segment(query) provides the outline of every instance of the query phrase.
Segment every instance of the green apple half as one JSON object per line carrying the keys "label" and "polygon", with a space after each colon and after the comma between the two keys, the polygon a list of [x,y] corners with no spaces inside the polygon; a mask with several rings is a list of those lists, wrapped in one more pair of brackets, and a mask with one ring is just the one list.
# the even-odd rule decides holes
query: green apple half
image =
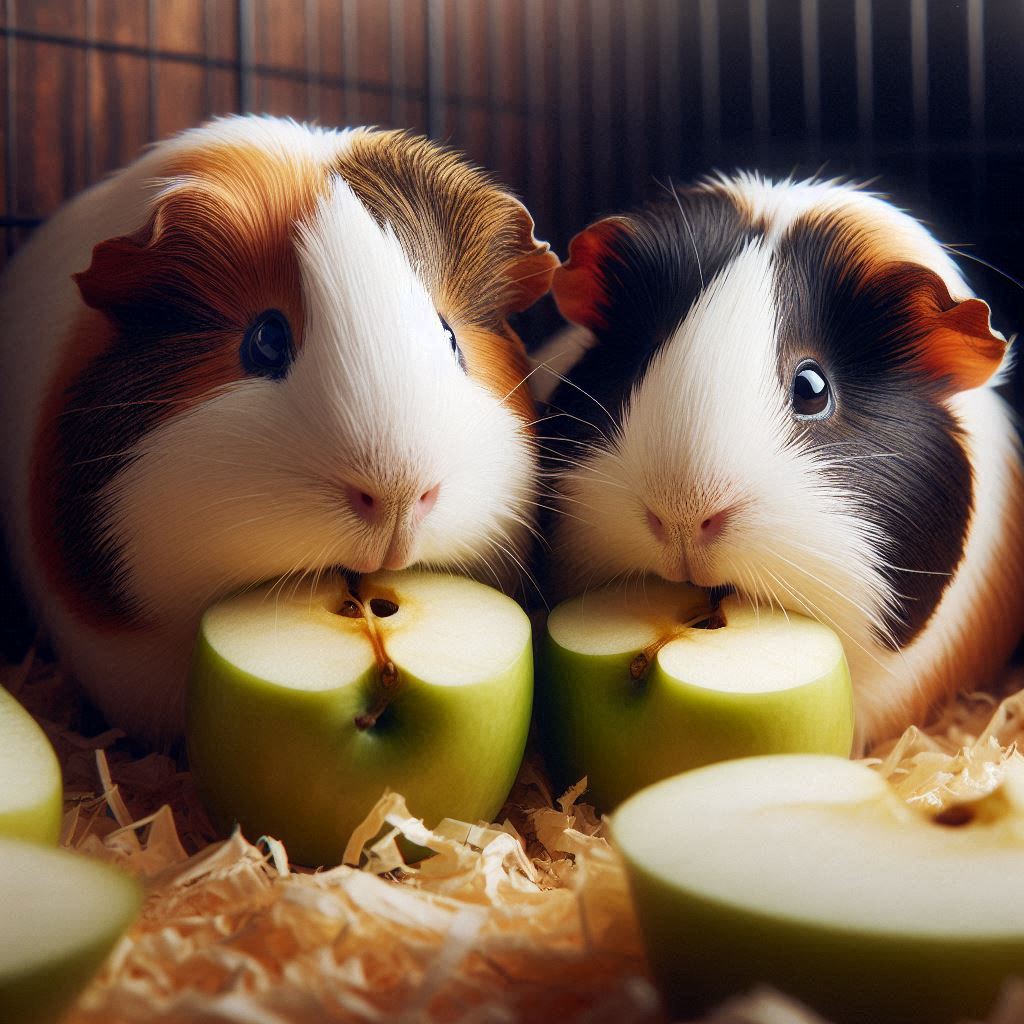
{"label": "green apple half", "polygon": [[28,1024],[56,1021],[95,973],[119,937],[137,916],[141,903],[141,889],[132,877],[105,863],[66,850],[13,839],[0,839],[0,904],[3,926],[0,930],[0,1020]]}
{"label": "green apple half", "polygon": [[638,793],[615,811],[611,819],[613,840],[624,857],[652,967],[674,1013],[688,1015],[764,982],[800,999],[831,1020],[856,1024],[945,1024],[965,1017],[986,1019],[1005,977],[1024,974],[1024,785],[1020,764],[999,790],[975,804],[958,805],[933,818],[907,806],[870,768],[843,759],[810,755],[776,755],[715,764],[661,782]]}
{"label": "green apple half", "polygon": [[59,840],[63,810],[62,774],[56,754],[45,733],[32,717],[12,695],[0,687],[0,835],[53,844]]}
{"label": "green apple half", "polygon": [[732,595],[714,609],[706,592],[692,586],[649,579],[638,585],[604,588],[564,602],[551,611],[538,668],[539,721],[552,770],[567,784],[588,776],[590,799],[606,811],[637,790],[658,780],[710,762],[757,754],[803,752],[850,755],[853,732],[853,704],[849,671],[841,643],[831,629],[800,614],[750,606]]}
{"label": "green apple half", "polygon": [[223,828],[238,822],[249,836],[271,835],[283,841],[294,861],[313,866],[339,863],[350,835],[387,788],[405,795],[410,811],[433,826],[443,817],[490,820],[505,800],[522,760],[532,708],[533,673],[530,622],[518,604],[494,589],[464,578],[424,572],[382,573],[361,577],[356,588],[339,575],[310,588],[264,587],[213,606],[202,619],[187,697],[187,742],[190,761],[210,812]]}

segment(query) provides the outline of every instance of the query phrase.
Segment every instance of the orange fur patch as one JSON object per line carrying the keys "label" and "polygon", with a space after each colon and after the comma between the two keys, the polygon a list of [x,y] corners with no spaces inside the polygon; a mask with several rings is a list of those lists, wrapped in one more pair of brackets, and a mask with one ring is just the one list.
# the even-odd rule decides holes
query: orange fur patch
{"label": "orange fur patch", "polygon": [[263,309],[278,308],[290,318],[297,345],[301,343],[302,313],[299,265],[293,242],[294,222],[309,213],[328,184],[321,166],[268,153],[259,147],[233,143],[206,147],[183,155],[166,169],[168,188],[158,200],[148,223],[134,235],[111,239],[95,246],[91,267],[75,276],[85,302],[118,320],[128,320],[151,307],[171,311],[201,308],[212,326],[242,332]]}
{"label": "orange fur patch", "polygon": [[592,330],[599,330],[606,325],[608,295],[606,279],[606,263],[612,253],[615,243],[629,228],[628,218],[613,216],[597,222],[575,236],[569,245],[569,260],[555,271],[552,286],[554,298],[561,313],[567,320]]}
{"label": "orange fur patch", "polygon": [[469,374],[487,388],[526,424],[532,423],[535,413],[528,380],[530,369],[529,359],[519,338],[507,324],[504,334],[483,328],[468,328],[461,330],[453,325]]}
{"label": "orange fur patch", "polygon": [[534,239],[532,218],[520,202],[493,184],[488,177],[454,153],[440,148],[423,138],[397,131],[358,134],[335,162],[335,168],[379,222],[390,224],[438,307],[451,324],[488,325],[502,334],[501,322],[508,313],[525,309],[549,290],[553,273],[559,261],[546,244]]}
{"label": "orange fur patch", "polygon": [[992,333],[989,308],[984,301],[974,298],[958,301],[953,299],[941,278],[930,270],[914,263],[885,264],[875,271],[884,291],[906,311],[910,344],[918,364],[929,377],[942,384],[944,393],[949,394],[982,386],[998,370],[1005,354],[1006,342]]}
{"label": "orange fur patch", "polygon": [[105,539],[97,498],[141,436],[163,421],[195,406],[213,391],[243,377],[238,345],[248,325],[263,309],[278,308],[289,317],[296,346],[300,346],[303,320],[299,267],[292,240],[294,222],[310,210],[327,183],[321,168],[273,156],[254,146],[224,144],[186,153],[165,170],[169,187],[156,201],[150,220],[136,234],[104,240],[95,247],[90,267],[74,277],[86,305],[64,344],[57,373],[44,400],[35,445],[30,497],[34,540],[51,583],[85,621],[98,628],[140,625],[138,612],[124,598],[116,555]]}

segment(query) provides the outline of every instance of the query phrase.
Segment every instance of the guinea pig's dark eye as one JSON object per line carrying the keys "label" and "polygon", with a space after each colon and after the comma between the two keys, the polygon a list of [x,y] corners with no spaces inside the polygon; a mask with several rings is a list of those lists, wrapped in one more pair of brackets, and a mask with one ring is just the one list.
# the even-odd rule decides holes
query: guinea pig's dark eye
{"label": "guinea pig's dark eye", "polygon": [[806,361],[798,366],[793,380],[792,403],[794,413],[801,418],[823,419],[830,415],[834,407],[832,391],[821,367],[813,361]]}
{"label": "guinea pig's dark eye", "polygon": [[464,356],[456,338],[454,331],[444,318],[439,313],[439,318],[442,329],[449,341],[453,354],[454,354],[461,369],[465,371],[466,367]]}
{"label": "guinea pig's dark eye", "polygon": [[284,314],[276,310],[266,310],[259,315],[247,330],[241,346],[241,359],[246,373],[280,380],[286,373],[294,355],[290,325]]}

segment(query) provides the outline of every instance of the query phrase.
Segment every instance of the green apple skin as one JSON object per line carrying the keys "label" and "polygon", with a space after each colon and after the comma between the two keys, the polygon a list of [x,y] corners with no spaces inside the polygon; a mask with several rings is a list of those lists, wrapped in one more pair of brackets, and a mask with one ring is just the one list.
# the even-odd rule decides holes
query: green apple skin
{"label": "green apple skin", "polygon": [[0,687],[0,835],[56,845],[60,835],[63,810],[63,793],[61,769],[55,752],[46,734],[19,702],[4,689]]}
{"label": "green apple skin", "polygon": [[238,824],[250,839],[267,834],[283,841],[293,862],[310,866],[338,865],[350,836],[387,789],[404,795],[410,812],[431,827],[446,817],[469,821],[494,819],[511,789],[523,757],[532,712],[533,660],[528,617],[518,608],[524,627],[522,652],[515,661],[485,681],[454,686],[435,685],[402,668],[402,684],[382,718],[369,729],[359,730],[353,720],[367,708],[376,670],[366,671],[354,684],[331,690],[305,691],[281,687],[224,660],[200,629],[187,700],[187,741],[189,758],[205,803],[217,825],[224,831]]}
{"label": "green apple skin", "polygon": [[4,908],[0,952],[0,1021],[21,1024],[56,1024],[101,966],[116,942],[137,916],[143,899],[140,885],[130,876],[112,866],[77,853],[14,839],[0,839],[0,905]]}
{"label": "green apple skin", "polygon": [[[1005,878],[1005,896],[1019,906],[1019,934],[958,935],[956,914],[936,912],[934,929],[901,925],[898,897],[878,908],[878,926],[812,919],[814,909],[794,904],[790,914],[769,913],[743,903],[742,893],[733,899],[709,894],[683,881],[691,849],[678,848],[678,878],[671,880],[636,856],[631,838],[640,827],[658,831],[658,824],[638,824],[630,806],[658,786],[638,793],[611,817],[613,841],[623,855],[637,916],[654,976],[671,1013],[687,1019],[699,1017],[722,1001],[766,984],[797,999],[836,1024],[950,1024],[965,1019],[988,1019],[1005,978],[1020,975],[1024,964],[1024,904],[1019,895],[1019,883],[1024,874],[1024,850],[1016,840],[1017,870]],[[869,864],[876,854],[869,832],[856,824],[842,840],[847,855]],[[966,856],[959,871],[948,876],[949,890],[969,901],[979,868]],[[782,759],[804,762],[815,755],[783,755],[747,759],[753,768],[747,786],[756,791],[758,774]],[[658,784],[666,787],[743,761],[711,765]],[[756,849],[749,856],[749,877],[757,880],[760,868]],[[850,885],[849,874],[836,867],[836,886]],[[690,806],[686,823],[677,822],[679,829],[690,829],[695,819]],[[870,900],[870,879],[860,885],[865,901]],[[843,767],[869,772],[864,766],[842,760]],[[914,873],[915,863],[906,862],[906,875]],[[691,830],[700,844],[700,824]]]}
{"label": "green apple skin", "polygon": [[656,781],[715,761],[761,754],[802,752],[850,755],[854,724],[853,696],[849,668],[843,656],[821,677],[790,689],[751,693],[716,691],[668,677],[657,656],[643,685],[632,683],[629,667],[639,647],[620,654],[583,654],[562,647],[546,632],[538,660],[538,718],[549,764],[560,783],[570,785],[586,775],[589,798],[602,810],[611,810],[631,794]]}

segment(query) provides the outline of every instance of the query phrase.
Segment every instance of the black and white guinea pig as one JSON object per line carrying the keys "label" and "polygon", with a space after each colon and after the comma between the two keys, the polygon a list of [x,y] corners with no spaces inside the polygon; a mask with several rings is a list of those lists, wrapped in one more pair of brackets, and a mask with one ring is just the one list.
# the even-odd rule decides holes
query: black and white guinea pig
{"label": "black and white guinea pig", "polygon": [[151,741],[166,742],[181,731],[183,685],[198,614],[217,595],[262,579],[319,572],[335,565],[359,572],[419,564],[457,569],[510,584],[524,555],[534,506],[536,460],[524,348],[505,318],[546,293],[557,258],[533,238],[533,223],[525,207],[456,155],[408,133],[364,129],[326,130],[270,118],[221,119],[158,144],[130,166],[68,203],[18,252],[0,288],[5,372],[0,383],[0,421],[6,426],[0,469],[8,544],[28,594],[58,651],[112,723]]}
{"label": "black and white guinea pig", "polygon": [[545,439],[561,512],[552,529],[553,589],[557,597],[635,572],[709,587],[731,585],[753,601],[803,612],[830,624],[843,639],[855,682],[860,749],[918,719],[957,688],[981,686],[1000,670],[1021,630],[1024,599],[1024,485],[1011,413],[991,387],[1008,363],[1006,340],[990,328],[989,308],[971,293],[948,254],[918,222],[874,195],[834,182],[775,183],[750,174],[712,179],[631,214],[601,219],[572,240],[569,260],[555,273],[553,291],[564,317],[592,331],[593,339],[554,396]]}

